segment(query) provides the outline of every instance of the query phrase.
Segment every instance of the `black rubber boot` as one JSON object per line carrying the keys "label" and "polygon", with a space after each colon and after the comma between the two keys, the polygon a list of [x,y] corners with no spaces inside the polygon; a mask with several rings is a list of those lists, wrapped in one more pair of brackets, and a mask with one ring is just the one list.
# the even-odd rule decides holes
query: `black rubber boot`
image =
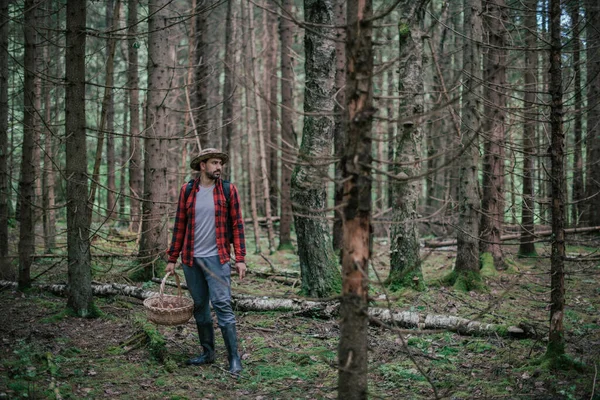
{"label": "black rubber boot", "polygon": [[230,324],[225,326],[221,327],[221,330],[227,351],[228,352],[229,370],[230,373],[235,375],[239,374],[242,370],[242,366],[240,358],[238,352],[236,326],[235,324]]}
{"label": "black rubber boot", "polygon": [[213,363],[215,359],[214,344],[214,331],[213,324],[211,323],[209,324],[197,324],[199,338],[201,345],[203,349],[203,353],[197,357],[187,360],[186,365],[201,365]]}

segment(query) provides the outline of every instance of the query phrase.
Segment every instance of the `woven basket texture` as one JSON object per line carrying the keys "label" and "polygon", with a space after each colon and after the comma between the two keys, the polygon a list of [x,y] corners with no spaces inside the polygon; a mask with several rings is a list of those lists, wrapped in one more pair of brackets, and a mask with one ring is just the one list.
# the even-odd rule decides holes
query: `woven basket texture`
{"label": "woven basket texture", "polygon": [[143,302],[148,320],[156,324],[170,326],[179,325],[187,323],[192,316],[194,307],[192,299],[183,296],[181,288],[179,276],[174,273],[178,289],[178,295],[172,295],[164,294],[164,288],[167,278],[170,274],[168,273],[162,280],[159,294],[147,299]]}

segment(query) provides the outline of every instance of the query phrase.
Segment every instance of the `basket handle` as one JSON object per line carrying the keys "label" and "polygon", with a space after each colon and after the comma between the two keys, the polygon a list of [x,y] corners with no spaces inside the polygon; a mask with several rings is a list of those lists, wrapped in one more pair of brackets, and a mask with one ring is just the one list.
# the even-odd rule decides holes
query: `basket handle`
{"label": "basket handle", "polygon": [[179,276],[176,272],[172,271],[173,272],[167,272],[163,279],[162,279],[160,287],[160,292],[161,302],[163,297],[166,281],[169,275],[174,275],[175,277],[176,282],[178,290],[178,296],[182,298],[182,290]]}

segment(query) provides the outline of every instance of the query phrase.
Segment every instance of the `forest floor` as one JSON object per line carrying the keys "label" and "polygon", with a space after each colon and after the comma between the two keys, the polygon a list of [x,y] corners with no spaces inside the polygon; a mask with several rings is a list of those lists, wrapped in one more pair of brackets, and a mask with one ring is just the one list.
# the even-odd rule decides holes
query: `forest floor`
{"label": "forest floor", "polygon": [[[241,377],[234,380],[226,371],[227,363],[222,338],[217,334],[217,362],[211,366],[189,367],[183,364],[199,350],[193,319],[182,327],[158,327],[156,338],[165,340],[165,349],[158,357],[151,345],[136,346],[126,342],[140,333],[145,311],[140,300],[119,296],[94,299],[102,315],[93,319],[74,318],[65,314],[66,299],[35,290],[24,293],[4,288],[0,296],[0,398],[59,399],[330,399],[337,398],[337,351],[340,321],[302,317],[292,312],[237,312],[240,351],[245,369]],[[516,247],[505,247],[508,269],[486,277],[484,291],[464,293],[440,284],[441,278],[450,272],[454,263],[455,253],[452,249],[423,250],[423,269],[427,290],[420,292],[405,290],[387,294],[395,309],[461,316],[469,319],[511,325],[525,322],[542,333],[541,339],[513,339],[491,334],[487,336],[466,336],[444,331],[406,330],[400,333],[373,326],[369,328],[369,399],[600,399],[598,372],[600,365],[600,262],[567,262],[565,325],[567,352],[572,359],[585,365],[578,369],[550,369],[540,361],[544,353],[549,314],[549,247],[539,244],[539,258],[518,259],[515,255]],[[297,293],[298,287],[258,276],[251,271],[270,271],[268,263],[258,255],[250,255],[247,261],[251,272],[243,282],[234,279],[233,292],[278,297]],[[129,283],[123,268],[131,262],[124,258],[94,263],[94,279],[99,281]],[[53,267],[55,260],[39,260],[34,266],[32,276],[49,269],[43,276],[43,281],[66,282],[64,264]],[[277,271],[299,271],[298,258],[288,251],[267,256]],[[372,267],[384,278],[387,273],[387,243],[376,240]],[[570,256],[598,252],[600,239],[587,236],[585,246],[567,248]],[[372,298],[381,299],[385,291],[373,277]],[[143,286],[158,291],[156,284],[149,282]]]}

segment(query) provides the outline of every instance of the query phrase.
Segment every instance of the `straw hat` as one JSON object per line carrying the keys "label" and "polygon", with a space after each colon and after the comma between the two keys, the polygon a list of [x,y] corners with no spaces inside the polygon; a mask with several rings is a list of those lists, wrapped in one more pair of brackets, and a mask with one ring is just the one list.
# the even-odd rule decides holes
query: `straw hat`
{"label": "straw hat", "polygon": [[211,158],[218,158],[222,160],[223,164],[227,163],[228,159],[228,155],[214,148],[207,148],[200,151],[199,155],[192,160],[190,164],[190,167],[195,170],[200,171],[200,162],[205,161]]}

